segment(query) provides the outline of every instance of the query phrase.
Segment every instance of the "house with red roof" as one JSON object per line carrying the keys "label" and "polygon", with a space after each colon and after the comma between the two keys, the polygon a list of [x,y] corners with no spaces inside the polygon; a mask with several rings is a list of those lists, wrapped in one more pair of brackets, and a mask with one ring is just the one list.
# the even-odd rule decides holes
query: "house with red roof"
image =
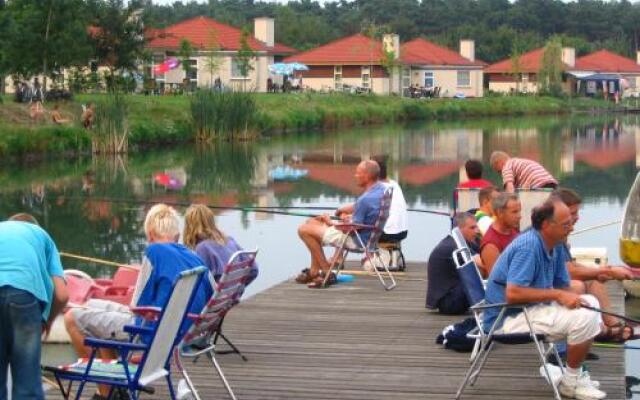
{"label": "house with red roof", "polygon": [[149,71],[152,75],[158,88],[165,89],[176,87],[187,83],[195,87],[213,86],[214,82],[219,78],[223,86],[262,92],[267,91],[267,80],[269,76],[268,66],[288,55],[293,54],[296,50],[276,42],[274,36],[274,19],[266,17],[255,18],[253,36],[248,38],[248,45],[256,56],[251,61],[251,69],[246,77],[242,75],[236,57],[241,47],[241,29],[224,24],[208,17],[200,16],[160,29],[148,29],[146,33],[147,39],[146,49],[152,53],[154,66],[160,64],[170,57],[177,57],[183,40],[187,40],[193,49],[193,53],[189,60],[192,67],[187,75],[182,67],[175,68],[163,73],[156,73],[149,66]]}
{"label": "house with red roof", "polygon": [[[640,89],[640,55],[636,61],[606,50],[600,50],[581,57],[576,58],[574,49],[567,47],[562,50],[561,59],[565,74],[564,75],[563,88],[568,93],[582,93],[588,95],[600,95],[604,92],[611,95],[624,90],[629,94],[633,93],[638,94]],[[490,91],[506,93],[516,92],[533,93],[538,92],[537,76],[542,64],[544,49],[540,48],[521,55],[515,63],[511,58],[503,60],[491,65],[485,69]]]}
{"label": "house with red roof", "polygon": [[398,93],[406,93],[411,86],[430,88],[439,87],[440,95],[450,97],[458,94],[470,97],[482,97],[482,70],[485,64],[476,60],[474,42],[469,40],[461,42],[461,54],[423,39],[415,39],[401,45],[398,35],[390,34],[379,40],[360,34],[355,34],[286,58],[284,62],[299,62],[308,66],[310,70],[301,72],[305,86],[319,91],[340,90],[346,87],[355,88],[380,94]]}
{"label": "house with red roof", "polygon": [[[488,81],[489,90],[494,92],[507,93],[519,92],[524,93],[536,93],[538,90],[538,73],[542,65],[542,61],[544,53],[544,48],[539,48],[523,54],[515,60],[508,58],[488,66],[484,72]],[[562,63],[565,71],[570,70],[575,64],[575,49],[566,47],[562,49]]]}

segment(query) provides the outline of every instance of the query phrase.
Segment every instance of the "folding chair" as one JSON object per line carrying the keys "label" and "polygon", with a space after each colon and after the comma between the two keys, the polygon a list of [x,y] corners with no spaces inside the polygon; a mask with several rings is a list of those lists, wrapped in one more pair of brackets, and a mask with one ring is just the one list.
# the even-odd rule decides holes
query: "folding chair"
{"label": "folding chair", "polygon": [[[555,400],[561,400],[561,397],[548,369],[546,362],[548,354],[553,354],[558,364],[563,372],[562,362],[554,344],[548,340],[544,334],[534,334],[527,308],[535,304],[518,305],[505,303],[489,304],[485,303],[485,288],[480,274],[461,233],[458,228],[453,228],[452,235],[457,244],[463,243],[452,254],[465,294],[469,300],[470,308],[474,315],[478,328],[467,336],[476,340],[477,353],[474,349],[470,367],[456,394],[456,399],[460,399],[467,385],[473,386],[486,363],[488,357],[496,342],[509,345],[534,343],[536,349],[548,383],[552,386]],[[529,328],[529,332],[508,334],[496,333],[503,320],[508,309],[518,309],[523,312]],[[482,324],[482,312],[490,308],[499,308],[500,312],[493,325],[487,330]]]}
{"label": "folding chair", "polygon": [[236,398],[215,357],[216,353],[216,344],[218,337],[223,338],[246,362],[246,359],[239,351],[221,332],[223,320],[231,308],[238,304],[251,275],[251,269],[254,264],[257,251],[239,251],[233,254],[228,264],[224,267],[222,275],[214,287],[214,293],[206,306],[199,315],[188,314],[193,323],[178,346],[174,350],[174,359],[176,367],[182,374],[193,395],[197,400],[201,399],[192,381],[183,365],[183,358],[193,358],[195,362],[200,355],[207,355],[214,366],[226,389],[233,400]]}
{"label": "folding chair", "polygon": [[[193,300],[195,292],[207,268],[199,267],[181,273],[174,284],[170,297],[164,308],[150,307],[131,308],[131,311],[147,320],[157,322],[151,326],[128,325],[123,329],[131,335],[131,341],[127,342],[89,338],[85,339],[84,344],[92,348],[89,359],[81,359],[73,364],[56,367],[44,367],[45,370],[53,373],[64,398],[69,399],[74,381],[80,382],[75,398],[79,400],[87,382],[112,386],[108,398],[113,396],[116,387],[126,389],[133,400],[138,399],[138,392],[154,393],[154,389],[148,385],[164,376],[168,385],[170,397],[176,399],[170,376],[169,364],[172,350],[177,342],[181,326],[185,320],[188,309]],[[116,350],[119,359],[113,360],[103,360],[95,357],[99,348]],[[140,335],[148,336],[148,344],[132,341]],[[140,362],[136,364],[129,361],[131,355],[140,356]],[[62,381],[69,381],[65,388]]]}
{"label": "folding chair", "polygon": [[[378,243],[389,215],[389,211],[393,192],[393,188],[386,188],[381,199],[379,214],[377,219],[373,225],[368,225],[352,223],[340,223],[333,226],[346,235],[343,240],[337,248],[331,260],[329,271],[335,270],[338,275],[349,253],[364,253],[364,258],[363,262],[368,264],[375,273],[383,286],[387,290],[391,290],[396,287],[396,282],[386,263],[382,260],[378,253]],[[360,235],[361,232],[371,232],[366,246]],[[348,237],[354,238],[358,247],[352,248],[347,246]],[[331,273],[327,273],[323,282],[324,287]],[[381,272],[387,274],[385,278]]]}

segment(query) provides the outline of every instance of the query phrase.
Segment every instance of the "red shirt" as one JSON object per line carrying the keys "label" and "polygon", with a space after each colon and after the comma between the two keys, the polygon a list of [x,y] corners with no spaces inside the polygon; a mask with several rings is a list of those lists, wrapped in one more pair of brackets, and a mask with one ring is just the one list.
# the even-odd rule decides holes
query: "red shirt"
{"label": "red shirt", "polygon": [[492,224],[482,238],[480,249],[481,250],[488,244],[492,244],[496,246],[501,254],[507,246],[518,236],[519,232],[514,230],[509,234],[503,234],[494,229],[493,224]]}
{"label": "red shirt", "polygon": [[481,189],[486,187],[493,186],[493,183],[487,180],[483,179],[472,179],[461,183],[456,187],[461,188],[474,188]]}

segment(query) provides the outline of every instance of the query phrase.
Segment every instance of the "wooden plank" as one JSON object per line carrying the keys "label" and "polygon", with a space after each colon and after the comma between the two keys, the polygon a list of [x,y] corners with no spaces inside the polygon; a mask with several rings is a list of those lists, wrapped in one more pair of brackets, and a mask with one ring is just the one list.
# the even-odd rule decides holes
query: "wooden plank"
{"label": "wooden plank", "polygon": [[[218,359],[238,398],[243,400],[298,399],[302,400],[329,399],[362,400],[403,399],[452,399],[468,367],[468,355],[445,350],[435,343],[435,337],[444,327],[463,318],[439,315],[424,308],[426,287],[426,265],[410,262],[405,278],[394,291],[386,292],[375,277],[357,276],[352,282],[342,283],[327,289],[309,289],[292,281],[280,284],[247,300],[231,311],[225,322],[225,334],[249,357],[246,363],[234,354],[219,355]],[[476,385],[466,391],[466,399],[549,399],[552,392],[539,375],[537,357],[533,346],[499,346],[493,354]],[[588,363],[593,378],[599,380],[611,399],[623,399],[625,395],[624,376],[624,350],[596,348],[601,360]],[[204,357],[197,364],[185,363],[203,399],[224,399],[228,396],[214,370]],[[622,290],[618,283],[609,286],[613,305],[618,312],[624,309]],[[141,395],[143,399],[168,399],[167,387],[159,383],[155,395]],[[174,371],[173,377],[176,382],[181,377]]]}

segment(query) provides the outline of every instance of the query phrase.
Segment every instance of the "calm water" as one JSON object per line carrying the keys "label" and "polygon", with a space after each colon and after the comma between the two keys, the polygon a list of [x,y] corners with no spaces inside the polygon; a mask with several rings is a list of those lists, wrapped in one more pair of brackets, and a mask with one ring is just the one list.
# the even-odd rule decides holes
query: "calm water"
{"label": "calm water", "polygon": [[[458,181],[460,167],[467,158],[482,159],[486,164],[492,151],[499,149],[515,155],[538,160],[558,178],[562,185],[576,189],[585,198],[578,229],[619,219],[626,196],[640,164],[640,121],[634,117],[611,118],[571,117],[501,119],[411,126],[390,126],[327,134],[312,134],[266,139],[257,143],[225,144],[203,148],[183,147],[130,155],[126,158],[64,161],[53,161],[32,166],[5,165],[0,172],[0,218],[22,210],[34,214],[52,235],[62,251],[121,262],[138,262],[144,246],[142,223],[149,202],[204,202],[212,205],[237,206],[333,206],[353,200],[359,194],[352,178],[355,165],[364,157],[387,153],[390,157],[390,175],[400,182],[410,207],[437,210],[449,210],[451,191]],[[296,228],[304,219],[299,216],[272,215],[223,210],[218,213],[218,225],[246,248],[258,247],[261,275],[248,291],[250,295],[283,281],[308,264],[308,256],[296,234]],[[411,212],[409,237],[402,246],[408,260],[425,260],[429,252],[449,228],[447,217]],[[618,226],[611,226],[575,236],[572,240],[574,246],[607,246],[611,263],[618,263]],[[285,165],[308,170],[308,176],[297,180],[274,181],[269,174],[274,168]],[[66,268],[82,268],[95,276],[113,273],[110,268],[64,260]],[[629,374],[640,375],[636,354],[628,353]],[[640,307],[631,308],[636,317],[640,317]],[[498,183],[498,177],[491,173],[488,178]]]}

